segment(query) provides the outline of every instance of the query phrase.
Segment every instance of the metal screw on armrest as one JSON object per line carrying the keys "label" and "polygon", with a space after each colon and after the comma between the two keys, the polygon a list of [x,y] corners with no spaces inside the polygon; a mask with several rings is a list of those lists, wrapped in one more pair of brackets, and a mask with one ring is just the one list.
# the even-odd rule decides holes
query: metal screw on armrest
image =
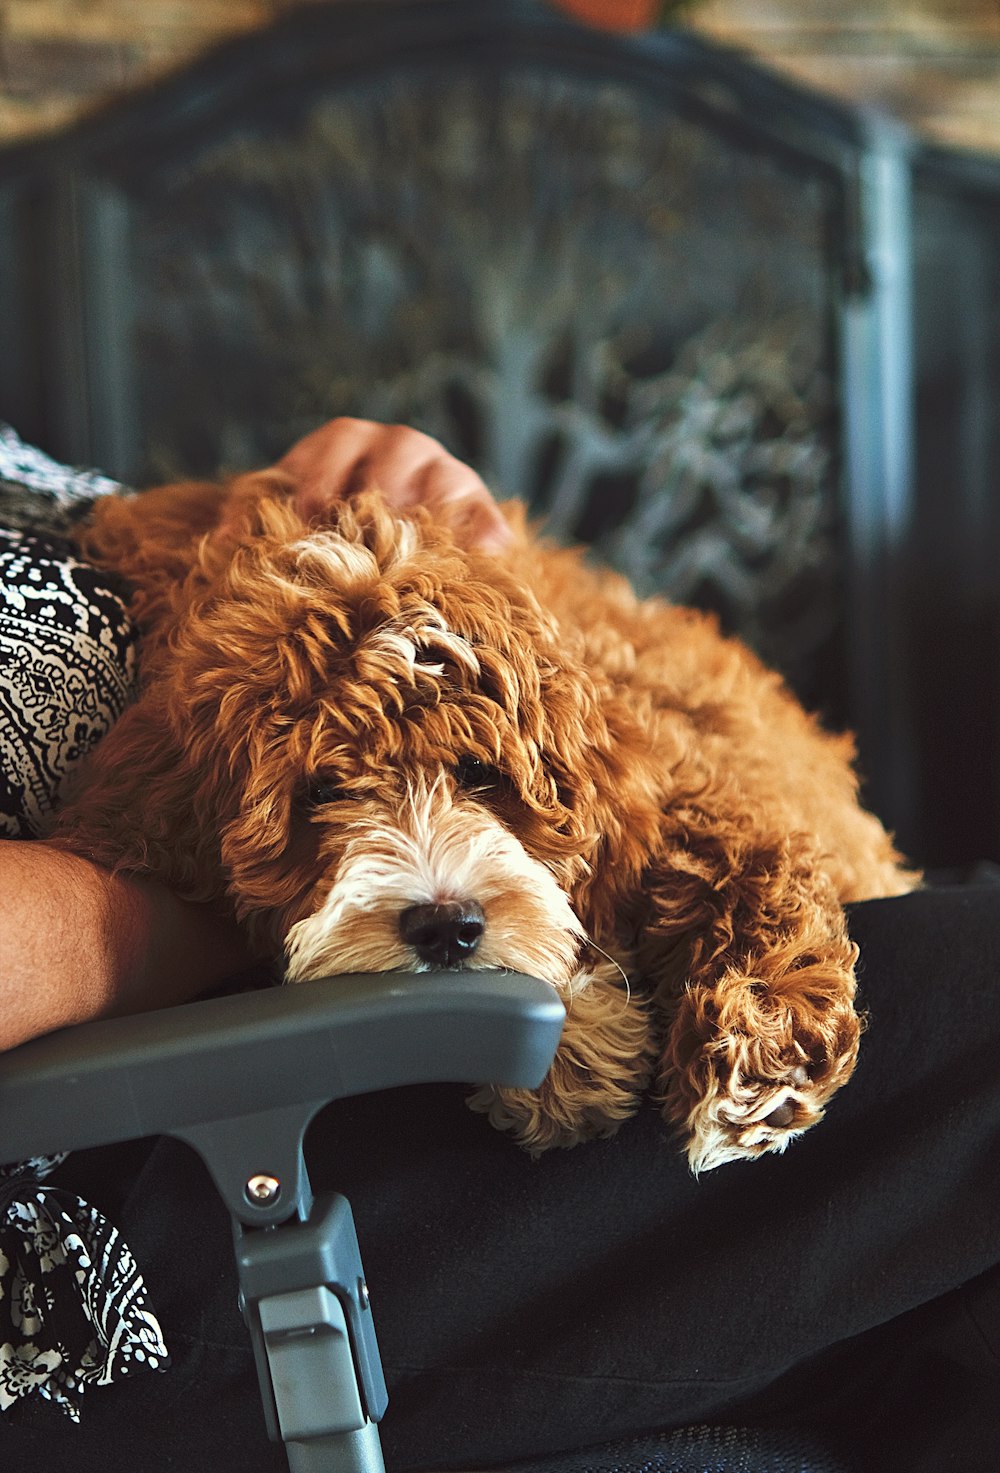
{"label": "metal screw on armrest", "polygon": [[276,1200],[280,1192],[280,1181],[271,1175],[263,1174],[256,1174],[248,1180],[245,1189],[245,1195],[250,1202],[256,1205],[268,1205]]}

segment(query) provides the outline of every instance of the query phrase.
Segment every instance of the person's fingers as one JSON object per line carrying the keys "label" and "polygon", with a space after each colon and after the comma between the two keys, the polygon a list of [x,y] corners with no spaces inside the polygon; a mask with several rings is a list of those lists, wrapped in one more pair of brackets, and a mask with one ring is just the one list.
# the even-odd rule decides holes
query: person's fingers
{"label": "person's fingers", "polygon": [[331,421],[298,442],[277,464],[299,483],[295,501],[302,515],[319,513],[330,503],[377,483],[390,503],[406,510],[419,500],[419,478],[426,465],[448,452],[429,436],[404,426],[388,426],[365,420],[342,418]]}
{"label": "person's fingers", "polygon": [[373,440],[382,428],[373,422],[339,417],[326,423],[298,441],[276,464],[297,483],[296,503],[303,516],[314,515],[330,502],[350,493],[352,475],[369,450]]}
{"label": "person's fingers", "polygon": [[416,503],[424,505],[436,520],[451,529],[460,545],[488,552],[500,552],[513,541],[513,534],[498,505],[477,474],[468,466],[450,456],[427,462],[413,478],[418,491]]}
{"label": "person's fingers", "polygon": [[332,503],[363,489],[377,488],[391,507],[403,511],[424,505],[434,518],[450,528],[463,545],[495,553],[508,545],[512,536],[507,523],[483,482],[473,469],[453,455],[430,436],[404,425],[382,425],[371,421],[343,418],[328,422],[298,442],[277,464],[296,482],[295,505],[305,520],[320,515]]}

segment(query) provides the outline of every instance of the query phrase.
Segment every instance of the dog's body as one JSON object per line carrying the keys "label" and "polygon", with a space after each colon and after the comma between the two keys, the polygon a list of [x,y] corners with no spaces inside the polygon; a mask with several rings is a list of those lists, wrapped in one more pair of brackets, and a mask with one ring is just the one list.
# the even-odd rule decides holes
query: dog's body
{"label": "dog's body", "polygon": [[60,816],[54,840],[116,866],[153,873],[189,897],[228,902],[266,946],[285,949],[293,982],[338,972],[449,967],[516,969],[549,979],[567,1000],[568,1020],[556,1064],[540,1092],[484,1091],[478,1104],[532,1149],[612,1131],[652,1083],[697,1169],[781,1147],[815,1120],[854,1066],[860,1031],[844,902],[912,887],[882,826],[859,806],[849,739],[828,737],[745,648],[720,636],[712,619],[654,600],[638,601],[619,577],[590,569],[578,554],[546,547],[522,532],[502,559],[462,551],[425,517],[392,516],[373,492],[331,511],[327,527],[306,527],[293,512],[284,478],[264,472],[230,488],[176,487],[102,505],[81,543],[88,556],[129,579],[144,640],[142,695],[98,749],[79,792]]}

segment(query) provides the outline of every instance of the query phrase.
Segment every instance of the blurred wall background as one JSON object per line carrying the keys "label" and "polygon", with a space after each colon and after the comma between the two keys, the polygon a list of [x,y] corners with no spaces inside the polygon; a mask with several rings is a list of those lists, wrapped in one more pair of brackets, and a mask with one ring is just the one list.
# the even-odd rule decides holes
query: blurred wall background
{"label": "blurred wall background", "polygon": [[[727,45],[743,49],[786,74],[842,98],[886,110],[937,141],[1000,153],[1000,4],[995,0],[748,0],[690,0],[684,8],[684,24]],[[2,0],[0,7],[0,142],[29,137],[60,127],[94,106],[180,66],[225,37],[268,25],[281,14],[315,0]]]}

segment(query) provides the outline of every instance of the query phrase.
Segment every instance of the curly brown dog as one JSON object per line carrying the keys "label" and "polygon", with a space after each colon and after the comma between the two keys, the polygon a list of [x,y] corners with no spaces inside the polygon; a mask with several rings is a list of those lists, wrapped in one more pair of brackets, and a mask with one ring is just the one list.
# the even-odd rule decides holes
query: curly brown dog
{"label": "curly brown dog", "polygon": [[556,1063],[540,1091],[483,1090],[474,1102],[533,1151],[614,1131],[650,1086],[682,1135],[694,1170],[779,1149],[814,1122],[854,1068],[861,1025],[854,1006],[856,952],[845,927],[844,902],[905,892],[913,883],[879,822],[859,806],[851,740],[826,734],[743,645],[721,637],[711,617],[635,596],[622,579],[532,539],[515,509],[516,546],[501,558],[463,551],[424,515],[391,515],[374,491],[330,511],[323,526],[303,524],[290,505],[291,481],[264,471],[223,487],[177,486],[100,504],[80,543],[89,559],[126,577],[144,639],[141,696],[98,748],[79,793],[60,815],[54,840],[112,866],[155,874],[188,898],[226,903],[275,954],[284,949],[292,982],[346,971],[509,968],[546,978],[564,995],[569,1015]]}

